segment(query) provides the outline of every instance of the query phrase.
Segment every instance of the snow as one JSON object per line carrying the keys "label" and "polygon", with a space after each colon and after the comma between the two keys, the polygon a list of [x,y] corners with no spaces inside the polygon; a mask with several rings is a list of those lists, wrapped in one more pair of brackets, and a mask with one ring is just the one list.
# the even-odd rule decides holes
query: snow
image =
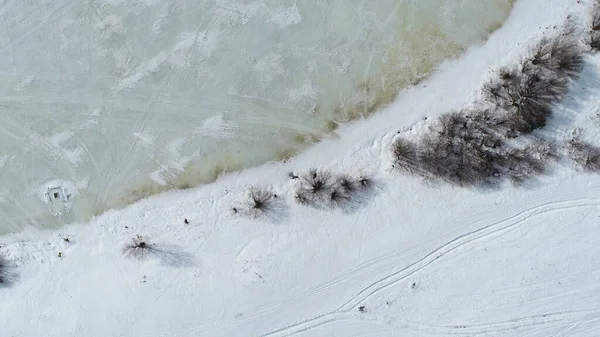
{"label": "snow", "polygon": [[[285,163],[270,163],[221,177],[214,183],[189,190],[168,192],[145,199],[125,208],[111,210],[85,224],[75,224],[52,230],[30,228],[0,238],[1,251],[13,264],[14,281],[0,290],[0,336],[322,336],[598,336],[600,329],[600,221],[600,178],[573,170],[568,163],[561,163],[549,174],[524,187],[507,186],[486,191],[427,184],[420,179],[390,170],[389,143],[398,132],[415,133],[431,118],[472,103],[491,69],[517,61],[535,41],[563,23],[567,15],[584,19],[590,3],[565,0],[519,0],[505,25],[493,34],[485,44],[472,47],[458,59],[446,62],[428,80],[402,93],[393,105],[368,119],[343,125],[332,136]],[[289,172],[303,173],[314,167],[341,173],[371,174],[378,182],[376,192],[350,212],[332,211],[300,206],[292,200],[296,182],[288,177]],[[597,121],[598,104],[597,75],[600,70],[600,55],[587,56],[585,72],[564,103],[554,111],[557,117],[546,130],[559,139],[575,127],[581,127],[588,140],[600,143]],[[277,217],[263,220],[244,217],[231,211],[250,186],[270,187],[285,203]],[[155,252],[140,260],[123,256],[122,247],[138,234],[155,244]],[[227,127],[227,119],[217,118],[204,123],[203,133]],[[171,149],[175,157],[181,142],[173,142]]]}

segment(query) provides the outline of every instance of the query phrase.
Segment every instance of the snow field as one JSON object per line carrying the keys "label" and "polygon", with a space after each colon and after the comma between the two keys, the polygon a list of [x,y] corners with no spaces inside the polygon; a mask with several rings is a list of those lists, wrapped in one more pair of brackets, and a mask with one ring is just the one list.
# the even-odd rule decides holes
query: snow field
{"label": "snow field", "polygon": [[[526,187],[507,186],[487,191],[426,184],[420,179],[391,170],[389,146],[399,130],[418,132],[429,119],[471,103],[489,75],[485,70],[514,62],[545,33],[562,23],[568,14],[585,18],[590,3],[556,0],[551,7],[541,0],[520,0],[508,20],[485,44],[470,48],[460,59],[447,62],[427,81],[401,94],[396,104],[368,119],[340,127],[339,138],[328,139],[286,163],[271,163],[228,175],[209,185],[186,191],[176,191],[145,199],[129,207],[108,212],[84,225],[78,223],[55,230],[29,229],[0,238],[1,251],[14,265],[15,283],[0,289],[0,335],[33,336],[386,336],[597,336],[600,329],[600,269],[598,237],[600,230],[600,181],[597,176],[576,172],[565,161]],[[296,204],[292,198],[298,182],[287,177],[289,172],[303,173],[312,168],[326,169],[334,173],[371,174],[381,183],[376,195],[353,210],[321,210]],[[598,94],[595,79],[600,67],[599,55],[587,56],[583,76],[573,87],[546,130],[561,140],[571,128],[581,126],[588,140],[600,144],[595,118]],[[249,218],[230,212],[250,186],[270,187],[287,205],[284,216],[269,221]],[[141,259],[123,257],[122,250],[138,233],[156,246],[156,253]]]}

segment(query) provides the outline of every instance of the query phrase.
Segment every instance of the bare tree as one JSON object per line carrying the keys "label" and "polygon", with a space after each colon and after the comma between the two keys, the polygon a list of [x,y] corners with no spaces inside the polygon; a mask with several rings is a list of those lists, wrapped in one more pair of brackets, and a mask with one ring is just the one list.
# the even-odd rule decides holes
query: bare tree
{"label": "bare tree", "polygon": [[522,148],[510,149],[506,150],[503,157],[504,175],[515,184],[520,185],[531,178],[544,173],[547,169],[548,163],[553,162],[557,157],[556,148],[552,143],[542,140],[537,140]]}
{"label": "bare tree", "polygon": [[536,129],[544,127],[551,113],[552,106],[561,99],[566,91],[567,83],[565,79],[550,75],[548,72],[541,71],[535,67],[530,67],[519,72],[510,71],[511,75],[504,78],[500,77],[491,81],[484,86],[485,97],[507,113],[507,124],[510,131],[507,135],[515,135],[528,134]]}
{"label": "bare tree", "polygon": [[0,255],[0,284],[4,284],[7,280],[8,272],[9,265],[8,267],[8,261],[3,257],[5,256]]}
{"label": "bare tree", "polygon": [[12,271],[13,267],[8,259],[0,253],[0,287],[6,287],[12,285],[18,278],[17,274]]}
{"label": "bare tree", "polygon": [[[507,179],[517,185],[545,172],[548,165],[557,158],[555,147],[549,142],[535,138],[531,134],[534,130],[545,127],[554,107],[566,96],[569,83],[578,78],[583,69],[584,62],[582,53],[571,29],[567,28],[563,34],[550,38],[543,38],[520,64],[499,69],[496,76],[483,86],[483,98],[494,107],[447,113],[439,117],[416,142],[398,138],[392,143],[391,151],[394,158],[394,167],[435,180],[439,180],[462,186],[496,186]],[[595,170],[596,164],[600,169],[600,151],[596,152],[592,147],[582,144],[571,145],[575,160],[590,170]],[[530,142],[525,146],[517,146],[510,140],[521,136],[520,144]],[[600,31],[600,13],[594,23],[594,29]]]}
{"label": "bare tree", "polygon": [[152,251],[155,244],[148,242],[145,238],[140,235],[136,235],[130,242],[123,247],[123,252],[126,256],[135,258],[140,259],[147,257]]}
{"label": "bare tree", "polygon": [[339,188],[339,189],[345,193],[350,194],[351,194],[359,188],[359,187],[356,180],[351,177],[351,176],[343,174],[345,175],[341,175],[336,178],[336,183],[335,183]]}
{"label": "bare tree", "polygon": [[295,198],[299,203],[303,204],[316,206],[331,199],[331,193],[335,191],[335,181],[329,172],[324,171],[310,170],[309,172],[301,177],[300,187],[296,191]]}
{"label": "bare tree", "polygon": [[536,47],[532,56],[524,62],[530,62],[533,67],[538,67],[549,72],[550,76],[554,76],[561,79],[574,80],[578,78],[583,69],[584,61],[582,51],[574,37],[572,31],[568,31],[553,38],[543,38]]}
{"label": "bare tree", "polygon": [[394,160],[394,167],[405,171],[414,172],[418,171],[419,161],[416,144],[406,139],[398,138],[392,144],[392,153]]}
{"label": "bare tree", "polygon": [[543,172],[546,164],[554,157],[553,147],[548,142],[536,141],[524,148],[513,148],[505,142],[506,124],[503,119],[494,117],[489,110],[473,110],[449,113],[441,116],[430,128],[429,132],[422,136],[417,147],[411,143],[410,161],[405,159],[406,146],[393,147],[398,168],[410,167],[410,171],[430,179],[444,181],[460,186],[470,186],[493,187],[508,179],[516,183],[521,183],[525,180]]}
{"label": "bare tree", "polygon": [[372,177],[364,174],[355,176],[346,174],[331,175],[331,172],[312,170],[302,176],[299,188],[296,191],[295,197],[297,201],[302,204],[318,208],[326,208],[333,209],[338,208],[349,212],[357,209],[364,204],[375,194],[377,183]]}
{"label": "bare tree", "polygon": [[568,141],[567,146],[570,159],[582,169],[589,172],[600,172],[600,148],[584,141],[577,137],[574,137]]}
{"label": "bare tree", "polygon": [[543,38],[533,50],[530,57],[526,58],[520,65],[501,68],[498,72],[498,76],[484,85],[484,98],[506,112],[506,135],[512,137],[530,133],[537,129],[545,126],[555,104],[562,100],[567,92],[569,82],[577,78],[582,71],[584,62],[581,49],[570,32],[551,38]]}
{"label": "bare tree", "polygon": [[360,190],[368,190],[373,189],[376,185],[376,181],[370,176],[362,174],[357,177],[357,181],[359,189]]}
{"label": "bare tree", "polygon": [[591,16],[592,16],[592,20],[588,38],[587,37],[587,42],[594,51],[600,51],[600,4],[597,0],[593,5]]}
{"label": "bare tree", "polygon": [[350,201],[354,190],[347,190],[338,185],[329,193],[326,202],[326,206],[333,208],[344,208]]}
{"label": "bare tree", "polygon": [[246,192],[241,206],[233,207],[234,213],[243,216],[256,219],[266,219],[272,222],[278,222],[287,217],[288,208],[284,201],[275,193],[269,188],[250,187]]}
{"label": "bare tree", "polygon": [[144,237],[140,235],[136,235],[132,240],[123,247],[123,252],[125,256],[137,259],[155,258],[159,260],[161,264],[173,267],[186,267],[191,266],[194,264],[192,255],[184,251],[177,246],[173,245],[158,245],[155,243],[150,242]]}
{"label": "bare tree", "polygon": [[270,212],[274,210],[276,195],[269,190],[253,187],[248,190],[246,196],[245,203],[247,214],[251,216],[256,218],[265,215]]}

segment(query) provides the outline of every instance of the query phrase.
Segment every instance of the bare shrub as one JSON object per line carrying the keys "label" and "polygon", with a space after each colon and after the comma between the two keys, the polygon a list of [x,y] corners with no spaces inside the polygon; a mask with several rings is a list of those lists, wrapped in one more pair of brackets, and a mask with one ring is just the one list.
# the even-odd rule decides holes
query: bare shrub
{"label": "bare shrub", "polygon": [[543,172],[546,164],[555,156],[554,148],[547,142],[537,141],[523,148],[513,149],[506,144],[504,135],[506,122],[500,118],[495,118],[489,110],[476,111],[455,112],[442,115],[432,126],[429,133],[423,135],[411,161],[411,171],[430,179],[443,181],[460,186],[471,186],[494,187],[508,178],[515,183],[521,183],[525,180]]}
{"label": "bare shrub", "polygon": [[335,181],[332,177],[331,174],[325,171],[310,170],[308,173],[302,176],[300,186],[296,191],[295,198],[298,202],[302,204],[315,206],[324,202],[331,198],[331,194],[335,189]]}
{"label": "bare shrub", "polygon": [[[432,179],[439,180],[462,186],[495,186],[503,181],[509,180],[516,184],[520,184],[537,175],[544,173],[550,162],[557,158],[555,147],[551,143],[528,136],[519,139],[530,143],[525,146],[516,147],[507,140],[530,134],[535,130],[546,126],[554,107],[566,96],[569,83],[578,78],[583,69],[584,62],[582,51],[574,37],[573,30],[569,27],[563,34],[550,38],[543,38],[520,64],[499,69],[497,76],[483,86],[483,99],[492,104],[493,108],[448,113],[441,116],[417,142],[401,139],[394,140],[391,149],[394,160],[394,167]],[[579,145],[580,151],[574,151],[582,166],[595,170],[596,165],[600,168],[600,155],[587,146]],[[600,36],[600,9],[597,10],[593,28]]]}
{"label": "bare shrub", "polygon": [[537,140],[523,148],[511,149],[506,151],[503,157],[505,170],[504,174],[515,184],[522,184],[527,180],[544,173],[549,163],[557,159],[557,155],[555,146],[549,142],[541,140]]}
{"label": "bare shrub", "polygon": [[19,277],[14,271],[15,267],[11,261],[7,259],[4,255],[0,254],[0,287],[8,287],[12,285],[17,281]]}
{"label": "bare shrub", "polygon": [[568,32],[553,38],[546,38],[542,39],[535,49],[533,55],[525,62],[529,62],[535,67],[539,67],[548,71],[557,78],[574,80],[577,79],[583,68],[584,61],[582,52],[576,41],[572,36],[572,32]]}
{"label": "bare shrub", "polygon": [[372,177],[365,175],[359,175],[355,177],[347,175],[340,175],[335,179],[334,189],[329,196],[329,203],[330,207],[339,208],[346,210],[353,210],[358,206],[366,203],[373,194],[377,186],[376,182]]}
{"label": "bare shrub", "polygon": [[392,144],[392,153],[394,160],[394,167],[400,169],[407,171],[417,171],[418,167],[418,160],[417,145],[409,140],[399,138],[395,140]]}
{"label": "bare shrub", "polygon": [[570,159],[582,169],[589,172],[600,172],[600,148],[586,142],[578,138],[573,138],[568,141],[568,151]]}
{"label": "bare shrub", "polygon": [[311,205],[312,198],[310,193],[307,190],[303,189],[298,189],[294,195],[294,199],[300,204],[306,206]]}
{"label": "bare shrub", "polygon": [[159,245],[150,242],[144,237],[140,235],[136,235],[132,240],[123,247],[123,252],[126,257],[138,259],[143,259],[151,257],[158,259],[161,264],[173,267],[184,267],[191,266],[194,264],[192,255],[173,245]]}
{"label": "bare shrub", "polygon": [[592,9],[592,21],[587,41],[591,48],[596,51],[600,51],[600,3],[596,1]]}
{"label": "bare shrub", "polygon": [[374,179],[370,176],[363,174],[353,177],[349,175],[344,174],[336,177],[335,180],[335,185],[336,189],[340,189],[344,193],[350,195],[360,192],[362,190],[367,190],[373,188],[376,184]]}
{"label": "bare shrub", "polygon": [[450,143],[455,140],[459,139],[465,142],[474,142],[477,147],[495,147],[499,146],[502,140],[492,127],[481,121],[470,117],[476,114],[482,114],[486,111],[462,111],[460,112],[447,113],[439,117],[437,122],[432,125],[431,129],[433,134],[446,141],[446,143]]}
{"label": "bare shrub", "polygon": [[276,198],[276,195],[267,189],[253,187],[248,190],[244,202],[245,206],[246,214],[253,217],[257,218],[265,215],[270,212],[274,211]]}
{"label": "bare shrub", "polygon": [[273,203],[274,195],[270,191],[263,189],[251,188],[248,194],[247,204],[249,208],[260,211],[263,211],[269,208],[269,206]]}
{"label": "bare shrub", "polygon": [[9,269],[8,262],[5,258],[4,256],[0,255],[0,284],[4,284],[7,282],[8,274],[9,274],[8,269]]}
{"label": "bare shrub", "polygon": [[376,181],[371,176],[365,175],[359,175],[357,179],[359,190],[366,191],[364,190],[369,190],[373,189],[376,185]]}
{"label": "bare shrub", "polygon": [[137,234],[136,237],[132,239],[130,243],[126,244],[123,248],[123,252],[127,257],[131,257],[135,258],[140,259],[147,257],[147,255],[151,253],[153,248],[155,244],[149,242],[143,237]]}
{"label": "bare shrub", "polygon": [[338,185],[330,192],[327,198],[326,202],[326,206],[333,208],[342,208],[346,206],[350,202],[351,198],[351,194],[352,192],[345,190]]}
{"label": "bare shrub", "polygon": [[363,205],[373,196],[377,186],[376,180],[367,175],[361,175],[353,176],[345,174],[335,175],[322,171],[312,170],[302,177],[300,186],[296,192],[295,197],[297,201],[302,204],[318,208],[339,208],[348,211],[354,210]]}
{"label": "bare shrub", "polygon": [[442,115],[432,128],[432,132],[422,137],[419,155],[421,169],[431,178],[439,179],[462,186],[489,184],[494,182],[496,173],[495,162],[496,148],[500,146],[503,141],[485,125],[474,121],[461,111]]}
{"label": "bare shrub", "polygon": [[516,134],[513,123],[512,124],[510,114],[501,109],[487,109],[480,109],[466,113],[468,119],[472,129],[476,128],[480,137],[486,141],[488,147],[496,148],[500,146],[504,138],[514,138]]}
{"label": "bare shrub", "polygon": [[350,194],[354,192],[359,188],[359,184],[351,177],[347,175],[341,175],[336,178],[336,180],[335,184],[345,193]]}
{"label": "bare shrub", "polygon": [[280,198],[268,188],[262,188],[252,187],[246,191],[244,198],[243,205],[238,207],[233,208],[235,214],[257,219],[257,218],[266,219],[272,222],[278,222],[287,216],[287,206],[281,198]]}
{"label": "bare shrub", "polygon": [[508,130],[507,136],[511,135],[515,137],[522,134],[528,134],[536,129],[544,127],[551,114],[552,106],[560,100],[566,92],[567,83],[565,79],[554,76],[550,72],[542,71],[531,65],[519,71],[511,70],[506,72],[511,74],[504,78],[500,77],[491,81],[484,86],[485,97],[507,113],[506,117]]}
{"label": "bare shrub", "polygon": [[351,200],[351,198],[363,188],[359,179],[358,179],[345,174],[335,177],[333,188],[328,197],[328,207],[345,207]]}
{"label": "bare shrub", "polygon": [[513,138],[523,134],[528,134],[537,129],[545,126],[553,108],[567,93],[569,81],[576,79],[583,69],[584,62],[582,52],[574,38],[567,33],[553,38],[544,38],[534,49],[531,56],[525,59],[519,66],[505,67],[500,69],[497,77],[485,84],[483,90],[485,99],[506,112],[506,135]]}

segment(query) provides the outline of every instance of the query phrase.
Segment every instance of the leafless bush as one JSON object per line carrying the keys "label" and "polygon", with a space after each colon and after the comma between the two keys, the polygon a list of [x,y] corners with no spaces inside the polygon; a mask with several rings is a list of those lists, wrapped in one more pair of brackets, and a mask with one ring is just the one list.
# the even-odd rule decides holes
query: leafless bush
{"label": "leafless bush", "polygon": [[234,213],[244,216],[257,219],[258,218],[266,219],[273,222],[278,222],[287,216],[287,206],[281,198],[280,198],[268,188],[263,188],[251,187],[246,193],[244,197],[243,205],[239,207],[234,207]]}
{"label": "leafless bush", "polygon": [[583,69],[583,56],[581,50],[574,39],[570,34],[565,34],[552,38],[544,38],[535,48],[530,57],[525,59],[519,66],[505,67],[499,70],[499,75],[483,86],[484,98],[506,112],[505,118],[506,136],[513,137],[530,133],[537,129],[545,126],[554,106],[565,96],[568,88],[569,81],[576,79]]}
{"label": "leafless bush", "polygon": [[522,184],[529,179],[545,172],[549,163],[557,159],[556,147],[548,141],[538,140],[523,148],[511,149],[506,151],[503,157],[504,163],[504,175],[515,184]]}
{"label": "leafless bush", "polygon": [[297,190],[295,196],[297,201],[302,204],[319,208],[339,208],[347,211],[351,211],[366,203],[376,190],[377,184],[375,180],[371,177],[366,175],[351,176],[346,174],[335,175],[322,171],[312,170],[302,178],[300,186]]}
{"label": "leafless bush", "polygon": [[300,187],[296,190],[295,199],[302,204],[315,206],[327,201],[331,198],[331,193],[335,191],[335,181],[332,177],[331,174],[325,171],[310,170],[309,172],[301,177]]}
{"label": "leafless bush", "polygon": [[359,190],[365,191],[366,190],[370,190],[376,187],[377,184],[375,180],[371,176],[365,175],[359,175],[357,179]]}
{"label": "leafless bush", "polygon": [[405,151],[397,151],[395,145],[392,150],[396,158],[396,165],[402,169],[410,162],[410,171],[430,179],[444,181],[460,186],[495,186],[508,178],[515,183],[520,183],[526,179],[543,172],[545,166],[553,157],[553,148],[546,142],[535,142],[528,146],[518,149],[514,149],[508,146],[505,140],[504,131],[504,121],[496,118],[487,110],[482,111],[455,112],[443,115],[433,125],[428,133],[421,137],[418,147],[412,144],[411,162],[406,161]]}
{"label": "leafless bush", "polygon": [[530,133],[536,129],[544,127],[551,114],[552,106],[561,99],[566,91],[567,83],[565,79],[554,76],[550,73],[536,69],[538,67],[529,67],[520,71],[506,70],[506,74],[511,74],[491,81],[484,86],[485,97],[507,113],[507,125],[508,129],[507,136],[516,136]]}
{"label": "leafless bush", "polygon": [[488,134],[481,130],[472,130],[474,134],[480,131],[479,137],[471,137],[470,129],[466,124],[456,125],[454,118],[449,119],[443,118],[441,122],[443,131],[426,135],[421,139],[420,163],[423,170],[429,178],[439,179],[462,186],[489,184],[495,180],[495,156],[497,152],[491,149],[487,144],[495,144],[492,135]]}
{"label": "leafless bush", "polygon": [[594,51],[600,51],[600,4],[597,0],[592,9],[592,21],[587,42]]}
{"label": "leafless bush", "polygon": [[8,274],[8,270],[9,266],[8,267],[8,262],[1,254],[0,256],[0,284],[4,284],[6,282]]}
{"label": "leafless bush", "polygon": [[440,179],[462,186],[494,184],[498,171],[496,166],[501,153],[498,149],[502,144],[502,139],[486,124],[472,118],[468,115],[476,112],[455,112],[441,116],[431,129],[431,132],[422,137],[419,155],[421,168],[429,178]]}
{"label": "leafless bush", "polygon": [[263,216],[270,212],[275,211],[275,203],[277,196],[269,190],[267,189],[252,187],[247,192],[244,203],[245,205],[245,214],[250,216],[256,218]]}
{"label": "leafless bush", "polygon": [[173,245],[159,245],[150,242],[142,236],[137,235],[130,242],[123,247],[123,252],[125,256],[137,259],[143,259],[151,257],[158,259],[161,264],[173,267],[186,267],[194,264],[192,255]]}
{"label": "leafless bush", "polygon": [[0,287],[7,287],[13,284],[18,279],[18,275],[13,272],[13,267],[8,259],[4,256],[0,254]]}
{"label": "leafless bush", "polygon": [[600,172],[600,148],[586,142],[578,138],[574,138],[568,141],[568,151],[570,159],[582,169],[589,172]]}
{"label": "leafless bush", "polygon": [[336,178],[336,182],[335,184],[345,193],[351,194],[359,188],[357,181],[350,176],[346,175],[341,175]]}
{"label": "leafless bush", "polygon": [[270,205],[272,205],[274,197],[274,194],[267,190],[263,189],[251,188],[248,194],[248,198],[246,201],[248,207],[255,210],[260,211],[264,211],[268,209]]}
{"label": "leafless bush", "polygon": [[366,175],[351,176],[347,175],[341,175],[336,178],[334,191],[330,195],[330,203],[331,207],[340,208],[349,211],[356,209],[358,206],[363,205],[375,194],[379,186],[378,182],[370,176]]}
{"label": "leafless bush", "polygon": [[417,170],[419,166],[418,163],[418,158],[417,145],[409,140],[399,138],[394,141],[392,145],[392,153],[394,160],[394,167],[406,171],[413,172]]}
{"label": "leafless bush", "polygon": [[327,206],[334,208],[339,207],[344,207],[350,202],[352,197],[362,188],[360,181],[357,179],[348,175],[343,174],[335,177],[333,182],[332,189],[329,193],[327,200]]}
{"label": "leafless bush", "polygon": [[550,76],[554,76],[561,79],[570,80],[577,79],[583,68],[584,61],[581,49],[572,35],[573,32],[568,32],[553,38],[544,38],[536,47],[533,54],[526,62],[530,62],[533,67],[538,67],[549,72]]}
{"label": "leafless bush", "polygon": [[[399,139],[393,142],[391,150],[394,160],[394,167],[435,180],[440,180],[461,186],[494,186],[503,181],[509,180],[516,184],[521,184],[525,181],[544,172],[550,163],[557,158],[554,146],[548,142],[529,137],[522,137],[517,143],[530,142],[525,146],[509,143],[510,139],[530,134],[535,130],[546,126],[553,109],[566,95],[569,83],[578,78],[583,69],[584,62],[582,51],[575,38],[574,30],[568,27],[561,35],[550,38],[543,38],[533,49],[529,57],[525,58],[520,64],[501,68],[497,76],[483,86],[484,101],[492,103],[492,108],[450,113],[441,116],[417,142]],[[590,148],[580,145],[577,158],[583,165],[594,171],[597,164],[600,169],[600,156]],[[600,35],[600,10],[597,5],[593,28]]]}
{"label": "leafless bush", "polygon": [[325,205],[334,208],[342,208],[346,206],[350,202],[351,198],[351,191],[343,189],[342,187],[338,185],[330,192],[327,198]]}
{"label": "leafless bush", "polygon": [[127,257],[131,257],[139,259],[142,259],[146,257],[153,251],[155,244],[149,242],[143,237],[137,234],[136,237],[132,239],[130,243],[126,244],[123,248],[123,252]]}
{"label": "leafless bush", "polygon": [[467,113],[466,114],[471,129],[476,129],[478,137],[486,141],[487,146],[494,148],[499,146],[505,138],[514,138],[516,134],[513,123],[511,121],[511,115],[504,110],[500,109],[481,108]]}

